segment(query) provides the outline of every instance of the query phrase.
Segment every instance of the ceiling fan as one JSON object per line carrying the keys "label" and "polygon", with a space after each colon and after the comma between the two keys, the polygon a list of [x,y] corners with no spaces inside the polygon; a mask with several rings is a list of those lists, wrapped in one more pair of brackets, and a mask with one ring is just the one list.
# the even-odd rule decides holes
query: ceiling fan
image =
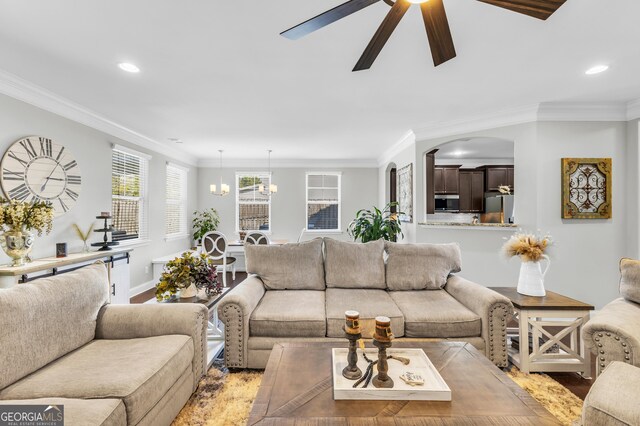
{"label": "ceiling fan", "polygon": [[[419,4],[421,9],[435,67],[455,57],[456,53],[444,7],[443,0],[384,0],[391,8],[352,71],[357,71],[369,69],[404,15],[412,4]],[[281,33],[282,36],[295,40],[376,3],[381,0],[350,0]],[[566,0],[477,0],[483,2],[540,19],[545,20],[564,4]]]}

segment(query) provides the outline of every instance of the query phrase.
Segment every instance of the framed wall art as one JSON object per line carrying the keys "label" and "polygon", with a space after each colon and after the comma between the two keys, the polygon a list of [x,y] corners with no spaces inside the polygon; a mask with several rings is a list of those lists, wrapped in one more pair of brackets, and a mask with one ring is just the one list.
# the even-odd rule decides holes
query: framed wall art
{"label": "framed wall art", "polygon": [[398,170],[397,175],[397,186],[398,208],[398,212],[402,212],[405,214],[400,216],[400,221],[410,223],[413,221],[413,166],[411,162],[410,164]]}
{"label": "framed wall art", "polygon": [[562,158],[562,219],[610,219],[612,215],[612,158]]}

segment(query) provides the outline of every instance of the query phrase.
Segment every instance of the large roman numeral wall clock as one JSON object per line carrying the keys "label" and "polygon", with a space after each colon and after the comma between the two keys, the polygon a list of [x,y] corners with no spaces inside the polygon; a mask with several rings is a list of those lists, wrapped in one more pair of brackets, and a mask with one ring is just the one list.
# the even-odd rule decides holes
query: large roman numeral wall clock
{"label": "large roman numeral wall clock", "polygon": [[9,199],[15,199],[25,201],[47,201],[53,205],[56,216],[64,214],[74,206],[79,197],[81,185],[81,175],[78,165],[69,150],[48,138],[36,136],[31,136],[19,140],[10,146],[0,164],[0,182],[5,195]]}

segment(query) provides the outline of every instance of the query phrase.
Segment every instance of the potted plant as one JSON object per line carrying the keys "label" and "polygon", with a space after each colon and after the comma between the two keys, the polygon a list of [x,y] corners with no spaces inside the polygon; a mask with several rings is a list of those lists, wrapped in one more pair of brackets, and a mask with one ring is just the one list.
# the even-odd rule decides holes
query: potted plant
{"label": "potted plant", "polygon": [[169,300],[171,297],[176,296],[183,298],[193,297],[197,295],[197,289],[205,289],[209,296],[221,293],[222,289],[217,279],[217,271],[210,258],[205,254],[197,254],[187,251],[183,255],[168,262],[165,266],[164,271],[160,277],[160,281],[156,286],[156,298],[158,301]]}
{"label": "potted plant", "polygon": [[196,211],[192,214],[194,215],[192,227],[193,231],[193,238],[197,245],[200,245],[204,235],[208,232],[217,230],[220,220],[219,215],[216,209],[212,208],[201,211],[203,212]]}
{"label": "potted plant", "polygon": [[48,234],[51,231],[54,214],[54,209],[50,203],[42,201],[27,202],[14,199],[9,201],[0,198],[0,226],[3,232],[0,238],[0,244],[7,255],[13,259],[12,266],[19,266],[24,265],[28,256],[32,249],[35,238],[33,231],[37,232],[40,237],[44,233]]}
{"label": "potted plant", "polygon": [[389,241],[396,241],[398,235],[404,237],[401,227],[399,216],[404,215],[402,212],[392,212],[392,208],[397,206],[398,202],[393,202],[386,205],[382,211],[374,206],[372,210],[365,209],[359,210],[356,214],[356,218],[348,225],[348,233],[353,237],[355,241],[367,242],[382,239]]}

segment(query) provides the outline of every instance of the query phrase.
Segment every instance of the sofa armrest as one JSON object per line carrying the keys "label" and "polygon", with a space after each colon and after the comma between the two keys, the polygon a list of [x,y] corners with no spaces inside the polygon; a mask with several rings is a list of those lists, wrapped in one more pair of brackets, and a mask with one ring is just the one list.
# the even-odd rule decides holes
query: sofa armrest
{"label": "sofa armrest", "polygon": [[264,285],[261,279],[255,275],[251,275],[236,287],[224,296],[218,307],[218,314],[225,327],[225,347],[224,352],[226,368],[246,368],[248,364],[247,356],[248,352],[249,326],[249,322],[251,314],[262,298],[265,293]]}
{"label": "sofa armrest", "polygon": [[485,354],[497,367],[507,367],[506,329],[508,316],[513,313],[513,306],[508,298],[488,288],[455,275],[451,275],[447,281],[445,289],[449,294],[482,319],[482,336],[485,341]]}
{"label": "sofa armrest", "polygon": [[194,351],[194,358],[192,364],[194,379],[194,391],[200,379],[206,373],[207,355],[207,339],[208,309],[200,303],[189,304],[123,305],[105,305],[98,313],[96,332],[96,339],[128,339],[167,335],[184,335],[189,336],[193,339]]}
{"label": "sofa armrest", "polygon": [[612,361],[619,361],[640,367],[640,305],[620,298],[608,304],[590,319],[583,328],[582,335],[585,343],[597,357],[598,374]]}

